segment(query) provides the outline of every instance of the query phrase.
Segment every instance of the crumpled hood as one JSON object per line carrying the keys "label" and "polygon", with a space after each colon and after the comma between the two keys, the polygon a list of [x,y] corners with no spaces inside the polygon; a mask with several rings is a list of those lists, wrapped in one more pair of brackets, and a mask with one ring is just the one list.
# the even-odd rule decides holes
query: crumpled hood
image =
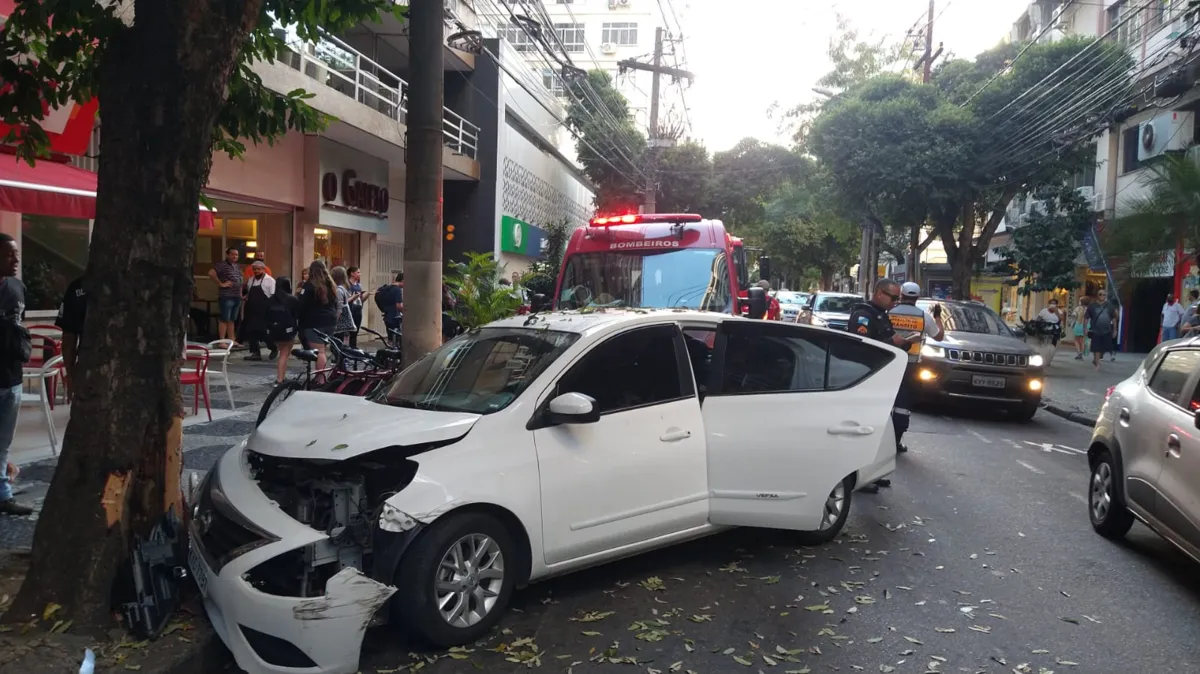
{"label": "crumpled hood", "polygon": [[927,344],[948,348],[1019,355],[1033,355],[1037,352],[1035,348],[1015,337],[956,331],[947,331],[941,341],[926,340]]}
{"label": "crumpled hood", "polygon": [[261,454],[282,458],[343,460],[390,446],[409,446],[456,440],[466,435],[481,415],[400,408],[372,402],[360,397],[320,392],[296,392],[272,412],[249,437],[247,448]]}

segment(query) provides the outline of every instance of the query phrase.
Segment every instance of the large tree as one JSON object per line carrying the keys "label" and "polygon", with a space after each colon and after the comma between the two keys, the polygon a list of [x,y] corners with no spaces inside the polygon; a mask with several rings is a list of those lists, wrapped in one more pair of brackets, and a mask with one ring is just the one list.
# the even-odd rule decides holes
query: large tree
{"label": "large tree", "polygon": [[805,164],[799,155],[782,146],[768,143],[747,137],[741,140],[731,149],[714,153],[712,171],[713,179],[708,210],[715,217],[722,218],[727,225],[734,230],[763,221],[765,202],[774,195],[781,186],[804,169]]}
{"label": "large tree", "polygon": [[694,141],[685,141],[661,151],[657,163],[657,199],[656,210],[662,213],[683,212],[703,212],[709,201],[712,182],[712,162],[704,145]]}
{"label": "large tree", "polygon": [[[974,271],[980,266],[1008,205],[1016,193],[1058,184],[1087,164],[1089,147],[1084,144],[1123,96],[1122,87],[1096,87],[1095,70],[1121,73],[1132,61],[1119,45],[1074,38],[1031,46],[1003,45],[970,61],[953,60],[936,69],[931,85],[917,84],[884,74],[851,89],[825,106],[815,122],[809,140],[811,149],[831,171],[843,204],[857,208],[864,218],[892,225],[928,221],[944,247],[951,267],[955,297],[966,298]],[[1089,54],[1076,58],[1086,48]]]}
{"label": "large tree", "polygon": [[51,603],[61,606],[55,618],[74,620],[75,629],[96,634],[112,627],[111,593],[118,571],[127,564],[134,536],[146,536],[170,508],[182,515],[180,361],[193,282],[191,272],[201,190],[207,182],[214,148],[237,155],[245,142],[270,142],[291,128],[315,132],[324,119],[305,104],[303,90],[280,95],[266,89],[250,67],[258,59],[272,60],[286,48],[273,29],[276,19],[306,41],[317,37],[319,26],[338,33],[393,7],[391,0],[120,0],[105,3],[68,0],[21,0],[0,34],[0,116],[24,130],[12,137],[22,158],[32,162],[45,156],[47,137],[40,127],[46,108],[99,95],[103,120],[95,220],[85,281],[88,309],[73,394],[74,402],[59,461],[36,530],[29,574],[5,619],[24,622]]}
{"label": "large tree", "polygon": [[645,184],[643,167],[646,148],[646,138],[634,124],[627,101],[614,85],[611,76],[603,70],[593,70],[574,80],[568,79],[563,83],[569,95],[566,111],[566,121],[576,133],[576,154],[584,172],[596,187],[595,205],[598,212],[605,213],[635,212],[644,199]]}
{"label": "large tree", "polygon": [[1032,194],[1035,204],[1030,210],[1025,223],[1015,228],[1010,244],[1001,249],[1003,260],[995,266],[998,271],[1011,273],[1015,282],[1020,283],[1021,294],[1061,289],[1070,290],[1078,287],[1076,261],[1083,248],[1082,242],[1092,224],[1092,214],[1089,203],[1074,189],[1067,184],[1043,188]]}

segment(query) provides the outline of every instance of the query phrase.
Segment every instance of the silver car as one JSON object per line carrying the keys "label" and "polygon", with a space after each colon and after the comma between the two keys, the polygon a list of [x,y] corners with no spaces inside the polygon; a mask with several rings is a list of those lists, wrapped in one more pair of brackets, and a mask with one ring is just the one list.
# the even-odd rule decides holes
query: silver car
{"label": "silver car", "polygon": [[1109,539],[1119,539],[1128,532],[1136,518],[1193,558],[1200,562],[1200,430],[1200,338],[1188,338],[1165,343],[1155,347],[1131,377],[1109,389],[1088,450],[1090,472],[1089,511],[1092,528]]}
{"label": "silver car", "polygon": [[839,330],[845,330],[849,319],[849,315],[854,306],[865,301],[861,296],[853,294],[830,292],[817,292],[810,296],[801,308],[797,322]]}
{"label": "silver car", "polygon": [[810,293],[782,290],[774,295],[781,305],[781,320],[785,322],[796,322],[802,306],[807,303]]}

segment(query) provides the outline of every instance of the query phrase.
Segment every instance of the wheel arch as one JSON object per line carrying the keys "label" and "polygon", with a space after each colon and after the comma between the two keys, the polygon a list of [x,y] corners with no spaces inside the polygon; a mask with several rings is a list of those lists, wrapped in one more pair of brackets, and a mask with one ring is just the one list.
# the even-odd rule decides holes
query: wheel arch
{"label": "wheel arch", "polygon": [[1117,494],[1123,503],[1125,502],[1125,477],[1122,452],[1119,443],[1115,438],[1095,437],[1088,448],[1087,452],[1089,471],[1094,469],[1101,453],[1108,452],[1113,458],[1113,468],[1116,474],[1116,487]]}
{"label": "wheel arch", "polygon": [[452,516],[469,513],[478,513],[491,516],[500,521],[513,537],[518,552],[516,586],[521,587],[527,585],[532,571],[532,543],[528,532],[521,520],[509,509],[494,503],[476,502],[461,505],[443,513],[424,527],[418,539],[430,528]]}

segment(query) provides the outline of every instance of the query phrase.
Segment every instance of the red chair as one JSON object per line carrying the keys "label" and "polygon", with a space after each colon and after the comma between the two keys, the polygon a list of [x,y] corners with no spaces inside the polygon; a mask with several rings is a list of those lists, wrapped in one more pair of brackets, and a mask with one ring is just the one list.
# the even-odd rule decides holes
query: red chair
{"label": "red chair", "polygon": [[204,403],[209,421],[212,420],[207,378],[207,370],[210,358],[209,350],[204,347],[189,345],[184,355],[184,363],[181,372],[181,386],[194,386],[193,414],[198,414],[199,398],[203,396]]}

